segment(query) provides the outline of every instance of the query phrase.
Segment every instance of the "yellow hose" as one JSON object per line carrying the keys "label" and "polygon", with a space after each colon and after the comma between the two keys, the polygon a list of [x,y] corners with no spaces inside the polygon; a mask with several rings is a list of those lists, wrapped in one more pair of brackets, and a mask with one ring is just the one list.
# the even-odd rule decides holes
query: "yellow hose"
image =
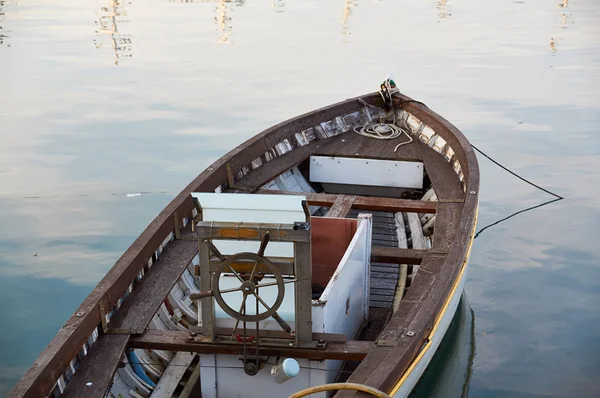
{"label": "yellow hose", "polygon": [[332,384],[327,384],[308,388],[295,393],[288,398],[300,398],[320,392],[326,391],[339,390],[353,390],[368,393],[376,397],[381,398],[390,398],[389,395],[379,390],[369,386],[361,384],[351,383],[330,383]]}

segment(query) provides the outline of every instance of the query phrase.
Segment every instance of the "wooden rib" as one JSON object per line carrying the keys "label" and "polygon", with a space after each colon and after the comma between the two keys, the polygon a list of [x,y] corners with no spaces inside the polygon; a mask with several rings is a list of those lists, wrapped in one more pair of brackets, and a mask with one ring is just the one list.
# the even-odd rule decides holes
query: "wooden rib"
{"label": "wooden rib", "polygon": [[196,241],[186,240],[175,240],[169,243],[157,261],[147,272],[124,302],[108,324],[109,330],[115,330],[122,333],[136,334],[143,333],[167,295],[198,251],[198,245]]}
{"label": "wooden rib", "polygon": [[326,215],[326,217],[335,218],[345,218],[352,206],[357,196],[347,195],[339,195],[332,205],[330,209]]}
{"label": "wooden rib", "polygon": [[371,253],[371,261],[374,262],[397,264],[420,264],[423,258],[428,252],[427,250],[405,249],[381,246],[372,246]]}
{"label": "wooden rib", "polygon": [[109,388],[116,370],[122,359],[123,353],[129,340],[129,335],[121,334],[107,334],[100,335],[78,368],[69,382],[65,391],[61,397],[68,398],[78,398],[83,396],[87,398],[101,398],[105,397],[107,389]]}
{"label": "wooden rib", "polygon": [[[243,351],[243,345],[224,343],[198,343],[189,341],[190,336],[188,332],[147,330],[142,336],[132,336],[128,343],[129,348],[157,349],[171,351],[182,351],[206,354],[228,354],[241,355]],[[263,356],[277,356],[312,359],[317,360],[331,359],[346,360],[362,360],[375,346],[373,342],[351,340],[344,342],[328,342],[325,349],[317,349],[313,347],[304,348],[300,347],[271,347],[261,345],[260,351]]]}
{"label": "wooden rib", "polygon": [[[425,213],[436,214],[437,202],[431,201],[426,201],[399,199],[392,198],[356,196],[352,206],[353,209],[389,212],[406,212]],[[319,193],[296,192],[271,190],[258,190],[257,194],[295,195],[302,195],[306,197],[309,205],[316,206],[322,206],[331,207],[339,195]]]}
{"label": "wooden rib", "polygon": [[424,166],[436,192],[439,201],[464,201],[465,194],[459,179],[452,166],[443,156],[431,148],[420,142]]}

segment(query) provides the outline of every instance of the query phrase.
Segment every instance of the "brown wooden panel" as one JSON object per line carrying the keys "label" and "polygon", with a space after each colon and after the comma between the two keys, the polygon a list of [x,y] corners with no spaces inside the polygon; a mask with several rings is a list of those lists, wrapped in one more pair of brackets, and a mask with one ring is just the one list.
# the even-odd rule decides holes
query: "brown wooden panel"
{"label": "brown wooden panel", "polygon": [[371,252],[371,261],[376,262],[396,264],[420,264],[424,256],[428,252],[427,250],[405,249],[382,246],[373,246]]}
{"label": "brown wooden panel", "polygon": [[[244,353],[242,344],[220,343],[207,343],[191,342],[189,332],[148,330],[143,335],[131,337],[128,346],[132,348],[157,349],[171,351],[183,351],[207,354],[229,354],[240,355]],[[344,342],[329,342],[324,349],[317,349],[313,347],[301,348],[295,348],[286,346],[276,347],[261,346],[260,355],[300,358],[308,358],[316,360],[330,359],[349,360],[362,360],[375,346],[372,342],[351,340]]]}
{"label": "brown wooden panel", "polygon": [[129,296],[125,300],[108,325],[109,330],[127,331],[127,333],[136,334],[143,333],[147,326],[167,295],[198,251],[197,241],[185,240],[175,240],[169,243],[157,261],[146,273]]}
{"label": "brown wooden panel", "polygon": [[82,397],[89,398],[104,398],[119,364],[120,364],[124,351],[129,340],[129,335],[121,334],[106,334],[99,336],[97,340],[88,353],[67,385],[67,388],[62,396],[66,398],[78,398]]}
{"label": "brown wooden panel", "polygon": [[353,219],[311,217],[312,264],[313,270],[312,277],[312,281],[324,287],[326,287],[348,247],[357,229],[357,220]]}
{"label": "brown wooden panel", "polygon": [[457,175],[454,171],[451,164],[441,155],[423,143],[418,144],[422,146],[422,153],[424,166],[431,181],[437,196],[440,201],[448,200],[463,201],[465,194],[459,179]]}
{"label": "brown wooden panel", "polygon": [[325,217],[338,218],[342,218],[346,217],[352,206],[352,205],[356,198],[356,196],[348,195],[339,195],[333,204],[328,212]]}

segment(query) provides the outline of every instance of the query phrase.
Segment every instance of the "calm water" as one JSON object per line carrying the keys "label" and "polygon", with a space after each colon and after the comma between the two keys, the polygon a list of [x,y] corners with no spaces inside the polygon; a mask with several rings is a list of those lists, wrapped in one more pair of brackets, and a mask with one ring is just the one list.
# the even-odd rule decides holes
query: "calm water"
{"label": "calm water", "polygon": [[[314,0],[179,1],[157,0],[0,0],[0,315],[0,396],[8,392],[96,283],[161,208],[201,170],[237,144],[276,122],[327,104],[375,90],[387,73],[393,73],[403,92],[421,100],[456,124],[474,144],[520,173],[564,196],[565,200],[522,215],[483,233],[474,246],[466,290],[475,318],[476,349],[469,389],[469,397],[600,397],[600,248],[597,227],[600,223],[600,1],[561,0],[442,0],[438,1]],[[479,226],[549,198],[480,158],[482,181]],[[437,377],[463,377],[466,370],[449,360]],[[435,373],[426,383],[436,383]]]}

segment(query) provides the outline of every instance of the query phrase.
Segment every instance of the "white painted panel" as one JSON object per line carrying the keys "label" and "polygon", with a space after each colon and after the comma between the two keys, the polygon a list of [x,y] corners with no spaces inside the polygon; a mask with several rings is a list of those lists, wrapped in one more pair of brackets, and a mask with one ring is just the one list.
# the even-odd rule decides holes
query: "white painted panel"
{"label": "white painted panel", "polygon": [[325,302],[323,311],[324,327],[324,332],[345,334],[348,339],[353,339],[368,316],[368,289],[369,271],[370,245],[371,227],[372,217],[362,219],[350,244],[339,265],[321,296],[320,301]]}
{"label": "white painted panel", "polygon": [[[208,398],[226,397],[231,398],[242,398],[287,397],[298,391],[306,388],[331,382],[331,372],[327,367],[326,362],[341,362],[339,361],[310,361],[306,359],[296,359],[301,367],[299,375],[281,384],[277,383],[270,374],[270,370],[275,364],[275,358],[271,357],[262,369],[255,376],[247,376],[242,369],[243,363],[234,355],[200,355],[202,369],[200,373],[202,390],[202,396]],[[311,397],[324,398],[328,396],[326,392],[311,395]]]}
{"label": "white painted panel", "polygon": [[422,189],[423,185],[423,164],[420,162],[414,162],[368,159],[318,156],[311,156],[310,167],[310,180],[314,182],[391,187],[414,188]]}

